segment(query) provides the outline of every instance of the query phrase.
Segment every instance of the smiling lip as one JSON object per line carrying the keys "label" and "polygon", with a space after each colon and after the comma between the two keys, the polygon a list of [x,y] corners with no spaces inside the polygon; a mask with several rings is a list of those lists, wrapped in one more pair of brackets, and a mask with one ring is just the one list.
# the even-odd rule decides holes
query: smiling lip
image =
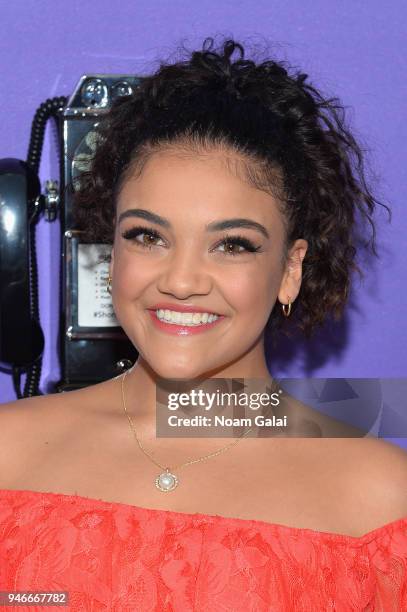
{"label": "smiling lip", "polygon": [[192,305],[181,304],[165,303],[157,303],[147,310],[155,311],[161,309],[166,310],[166,309],[178,312],[186,312],[186,313],[190,312],[203,313],[207,312],[209,314],[215,314],[219,316],[223,316],[218,313],[210,309],[207,309]]}
{"label": "smiling lip", "polygon": [[[181,336],[187,336],[205,332],[210,330],[222,321],[225,317],[220,314],[219,318],[211,323],[204,323],[194,326],[188,326],[180,324],[171,324],[161,320],[157,316],[155,310],[149,309],[149,313],[156,328],[169,334]],[[194,312],[200,312],[195,310],[194,310]],[[206,311],[201,311],[202,312],[208,312]]]}

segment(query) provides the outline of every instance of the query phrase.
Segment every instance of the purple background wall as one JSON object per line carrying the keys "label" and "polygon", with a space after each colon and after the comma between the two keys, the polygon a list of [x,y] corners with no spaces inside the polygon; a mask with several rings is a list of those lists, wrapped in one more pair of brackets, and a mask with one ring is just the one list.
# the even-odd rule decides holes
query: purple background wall
{"label": "purple background wall", "polygon": [[[407,130],[404,113],[407,90],[405,78],[407,43],[405,3],[399,0],[387,4],[379,0],[361,3],[351,1],[258,0],[255,4],[209,0],[193,3],[180,0],[139,1],[57,2],[49,0],[16,0],[1,6],[0,64],[1,68],[0,157],[15,157],[25,159],[32,117],[39,104],[49,97],[60,95],[69,96],[80,76],[86,72],[147,73],[158,67],[158,60],[167,58],[183,40],[188,48],[200,47],[205,36],[223,34],[262,45],[267,40],[278,59],[284,59],[308,73],[312,81],[328,95],[338,95],[348,108],[348,117],[362,144],[370,150],[369,162],[379,178],[375,193],[393,209],[393,222],[389,225],[383,212],[378,214],[380,259],[368,269],[364,283],[356,282],[347,316],[343,323],[320,334],[310,343],[281,343],[277,357],[270,356],[270,369],[275,376],[356,377],[405,377],[407,356],[405,337],[407,221],[405,211],[406,155]],[[56,348],[58,316],[57,291],[58,283],[56,262],[59,257],[59,224],[41,221],[37,229],[41,320],[46,337],[41,388],[60,378]],[[58,178],[55,158],[48,133],[41,169],[41,179]],[[0,372],[0,402],[15,399],[10,376]]]}

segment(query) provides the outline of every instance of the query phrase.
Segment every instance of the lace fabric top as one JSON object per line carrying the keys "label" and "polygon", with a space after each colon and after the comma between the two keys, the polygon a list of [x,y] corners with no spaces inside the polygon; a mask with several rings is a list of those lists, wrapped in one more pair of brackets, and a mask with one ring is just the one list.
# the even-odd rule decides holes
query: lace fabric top
{"label": "lace fabric top", "polygon": [[63,607],[14,606],[1,609],[22,611],[51,610],[129,612],[308,612],[312,610],[343,612],[399,612],[407,609],[407,517],[389,523],[359,537],[292,527],[255,520],[145,508],[73,495],[23,490],[0,490],[0,591],[69,591],[69,606]]}

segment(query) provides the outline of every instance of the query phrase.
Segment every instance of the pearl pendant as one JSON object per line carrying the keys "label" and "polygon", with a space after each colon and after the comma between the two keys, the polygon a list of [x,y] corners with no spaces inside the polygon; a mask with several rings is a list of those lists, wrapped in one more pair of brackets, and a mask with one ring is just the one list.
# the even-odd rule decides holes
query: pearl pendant
{"label": "pearl pendant", "polygon": [[156,486],[160,491],[165,492],[170,491],[174,489],[178,486],[179,482],[178,478],[168,470],[170,469],[166,467],[166,471],[162,473],[156,478],[155,482]]}

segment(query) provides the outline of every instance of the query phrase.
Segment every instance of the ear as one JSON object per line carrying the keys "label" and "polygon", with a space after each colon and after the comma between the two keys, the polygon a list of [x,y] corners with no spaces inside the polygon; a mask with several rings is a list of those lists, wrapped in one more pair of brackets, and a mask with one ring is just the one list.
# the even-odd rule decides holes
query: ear
{"label": "ear", "polygon": [[308,241],[299,238],[290,249],[288,254],[285,268],[278,295],[278,298],[281,303],[287,305],[290,300],[292,304],[297,297],[300,290],[302,278],[302,262],[306,254],[308,246]]}

